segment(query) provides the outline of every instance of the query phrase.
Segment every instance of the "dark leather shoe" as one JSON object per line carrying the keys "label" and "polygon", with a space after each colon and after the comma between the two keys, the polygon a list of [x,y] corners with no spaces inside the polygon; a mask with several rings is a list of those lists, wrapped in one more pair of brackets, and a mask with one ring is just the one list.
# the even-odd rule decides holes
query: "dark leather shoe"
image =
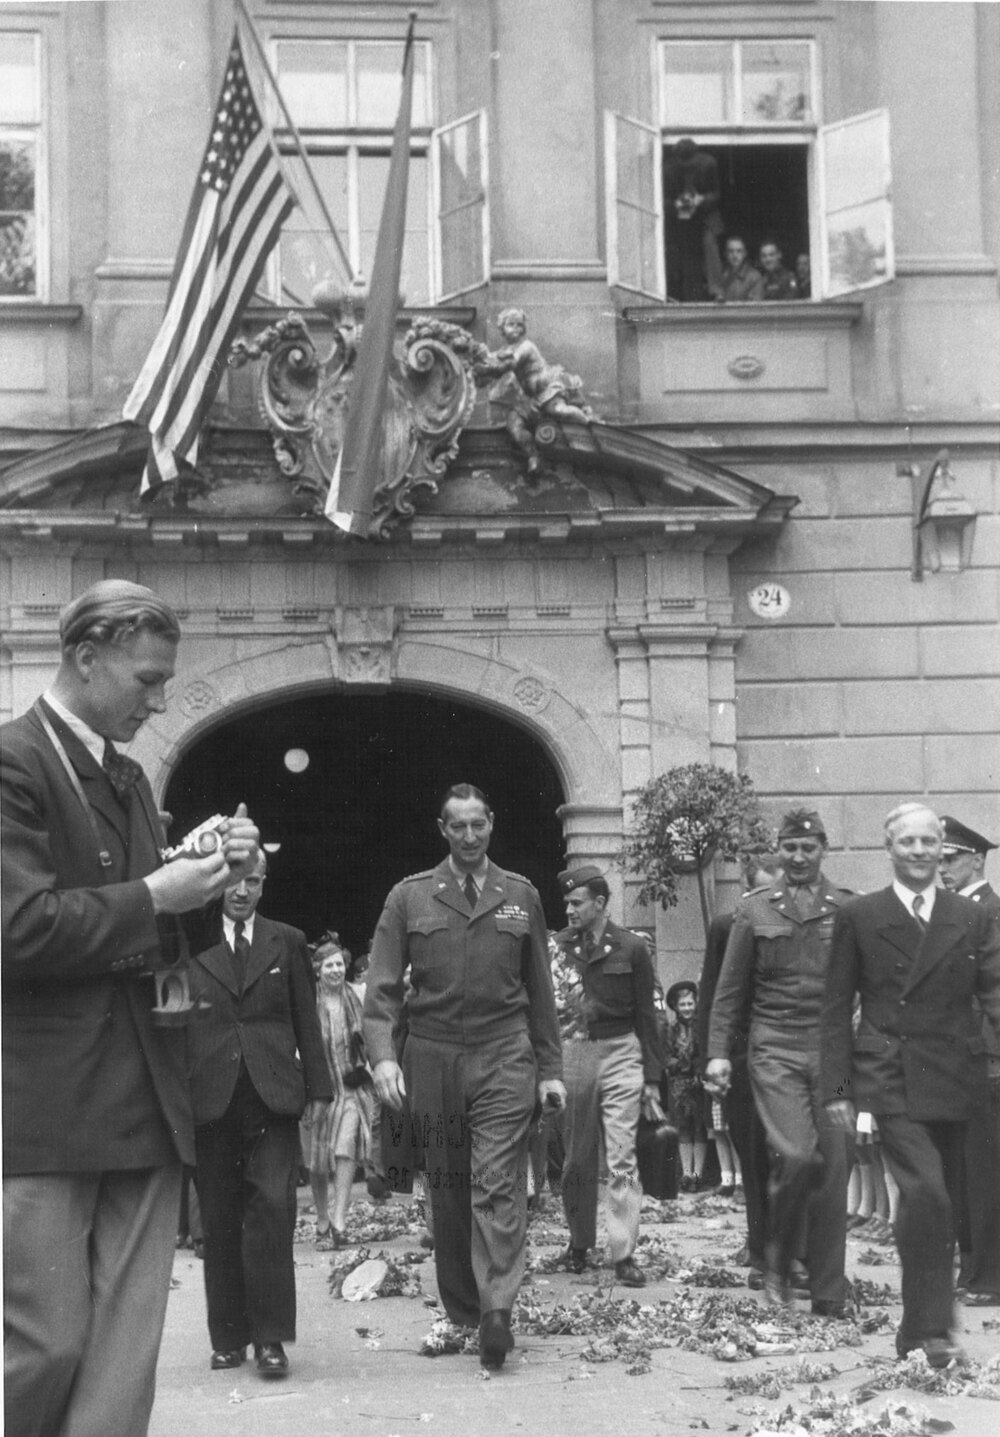
{"label": "dark leather shoe", "polygon": [[498,1369],[503,1366],[507,1353],[515,1346],[510,1327],[510,1314],[505,1310],[496,1309],[484,1314],[480,1323],[479,1343],[481,1365],[485,1368]]}
{"label": "dark leather shoe", "polygon": [[282,1377],[286,1375],[289,1365],[287,1356],[280,1342],[254,1344],[254,1350],[258,1374],[266,1378]]}
{"label": "dark leather shoe", "polygon": [[216,1350],[211,1353],[210,1370],[222,1370],[235,1369],[242,1365],[245,1359],[245,1347],[227,1351]]}
{"label": "dark leather shoe", "polygon": [[947,1336],[932,1336],[923,1339],[920,1344],[930,1366],[936,1369],[946,1368],[950,1363],[954,1362],[960,1365],[967,1361],[964,1351]]}
{"label": "dark leather shoe", "polygon": [[751,1266],[747,1275],[746,1284],[749,1289],[758,1291],[764,1289],[765,1279],[765,1274],[761,1269],[755,1266]]}
{"label": "dark leather shoe", "polygon": [[568,1270],[579,1275],[585,1271],[587,1264],[587,1257],[588,1249],[569,1246],[563,1256],[563,1258]]}
{"label": "dark leather shoe", "polygon": [[812,1302],[811,1307],[812,1316],[834,1320],[843,1320],[849,1316],[847,1305],[843,1302],[823,1299],[817,1299]]}
{"label": "dark leather shoe", "polygon": [[636,1288],[645,1286],[646,1281],[645,1276],[632,1257],[629,1257],[614,1263],[615,1280],[625,1286]]}
{"label": "dark leather shoe", "polygon": [[794,1310],[794,1291],[791,1283],[785,1280],[773,1269],[768,1269],[763,1276],[763,1291],[765,1300],[769,1306],[789,1310]]}

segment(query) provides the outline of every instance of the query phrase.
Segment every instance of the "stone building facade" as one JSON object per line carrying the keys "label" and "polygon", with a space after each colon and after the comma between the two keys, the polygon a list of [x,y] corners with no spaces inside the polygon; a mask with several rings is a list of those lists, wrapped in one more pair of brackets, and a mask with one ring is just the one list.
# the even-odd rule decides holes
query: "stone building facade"
{"label": "stone building facade", "polygon": [[[829,825],[835,878],[859,889],[881,882],[880,818],[896,800],[917,794],[1000,838],[1000,477],[999,464],[1000,14],[987,5],[619,0],[427,0],[416,4],[421,51],[401,325],[432,312],[495,348],[498,312],[517,304],[544,353],[580,375],[599,424],[556,426],[536,481],[483,393],[441,482],[383,542],[347,540],[302,504],[274,457],[247,369],[225,380],[204,447],[205,490],[185,507],[138,502],[144,439],[119,416],[155,329],[234,22],[229,0],[5,5],[0,13],[0,59],[19,80],[20,109],[0,110],[0,150],[34,168],[28,227],[0,217],[0,529],[3,533],[0,712],[21,713],[54,671],[54,616],[74,591],[113,573],[150,583],[184,612],[185,639],[171,710],[135,745],[160,797],[184,819],[212,796],[225,755],[257,730],[287,739],[299,704],[336,750],[364,701],[401,747],[417,743],[413,703],[437,701],[437,758],[420,748],[427,786],[450,782],[449,755],[474,754],[478,715],[512,735],[496,798],[500,859],[532,868],[556,922],[555,870],[568,858],[608,865],[629,921],[655,923],[665,977],[697,966],[701,923],[690,893],[667,915],[641,910],[615,864],[632,793],[655,772],[698,759],[747,770],[773,813],[792,800],[817,804]],[[407,4],[256,0],[256,26],[291,98],[355,265],[367,265],[390,126],[375,82],[397,59]],[[358,881],[339,848],[379,851],[371,893],[406,869],[384,826],[417,831],[404,856],[415,868],[437,856],[420,783],[385,794],[357,737],[327,780],[315,762],[298,789],[286,769],[267,819],[281,830],[286,918],[338,923],[330,889]],[[812,256],[814,298],[783,303],[672,302],[662,178],[678,136],[690,134],[717,160],[726,226]],[[328,261],[306,218],[296,218],[244,328],[248,336],[283,313]],[[913,578],[914,489],[945,450],[940,566]],[[333,786],[349,790],[350,827],[304,821],[305,808],[334,812]],[[367,895],[346,927],[359,938],[378,913]],[[536,763],[543,774],[545,817],[528,823]],[[320,340],[327,319],[304,309]],[[719,870],[721,904],[735,875]]]}

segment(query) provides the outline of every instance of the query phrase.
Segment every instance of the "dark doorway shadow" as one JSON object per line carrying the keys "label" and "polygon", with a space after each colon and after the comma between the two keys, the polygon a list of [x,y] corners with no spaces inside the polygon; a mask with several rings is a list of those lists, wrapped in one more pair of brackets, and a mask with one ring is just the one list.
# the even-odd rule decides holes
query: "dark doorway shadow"
{"label": "dark doorway shadow", "polygon": [[[172,843],[212,812],[230,813],[244,799],[266,842],[281,844],[271,859],[263,913],[302,928],[311,940],[331,927],[354,952],[369,941],[390,886],[409,874],[434,866],[447,852],[435,822],[442,792],[454,782],[472,782],[486,791],[497,819],[490,854],[500,865],[526,875],[540,890],[550,927],[563,927],[564,915],[555,882],[563,854],[562,827],[555,810],[565,799],[552,759],[526,731],[489,712],[428,695],[395,691],[384,694],[331,693],[272,704],[237,716],[206,735],[183,756],[168,784],[165,807],[173,814]],[[308,766],[298,774],[286,767],[285,756],[294,749],[308,755]]]}

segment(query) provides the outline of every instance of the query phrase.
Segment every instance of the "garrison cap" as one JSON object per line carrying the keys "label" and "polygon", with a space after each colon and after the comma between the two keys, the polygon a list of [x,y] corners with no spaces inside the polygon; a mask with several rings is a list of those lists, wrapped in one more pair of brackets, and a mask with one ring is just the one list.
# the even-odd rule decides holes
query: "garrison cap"
{"label": "garrison cap", "polygon": [[817,811],[804,808],[792,809],[783,816],[778,829],[778,840],[789,838],[815,837],[825,840],[826,835],[823,823]]}
{"label": "garrison cap", "polygon": [[605,876],[596,865],[581,865],[580,867],[569,869],[562,872],[556,877],[561,893],[566,896],[577,888],[595,880],[602,880]]}
{"label": "garrison cap", "polygon": [[943,852],[947,854],[957,852],[970,852],[976,854],[984,854],[997,848],[997,844],[992,842],[951,816],[942,815],[941,820],[943,832]]}

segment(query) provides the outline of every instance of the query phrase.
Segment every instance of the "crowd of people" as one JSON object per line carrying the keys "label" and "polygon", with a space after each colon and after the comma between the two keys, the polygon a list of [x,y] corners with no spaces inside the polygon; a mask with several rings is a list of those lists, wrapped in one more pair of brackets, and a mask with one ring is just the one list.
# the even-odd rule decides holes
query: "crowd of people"
{"label": "crowd of people", "polygon": [[803,1288],[818,1318],[850,1315],[845,1235],[852,1218],[891,1225],[903,1267],[899,1357],[919,1347],[935,1368],[959,1361],[954,1302],[1000,1303],[1000,903],[984,876],[988,839],[919,801],[899,805],[884,820],[891,884],[861,896],[835,886],[823,871],[828,839],[819,813],[802,807],[783,816],[773,852],[747,858],[747,890],[734,911],[712,921],[699,982],[682,978],[660,993],[652,937],[614,922],[607,874],[580,862],[558,876],[568,926],[550,934],[535,886],[488,855],[496,819],[483,791],[465,782],[449,788],[436,815],[446,857],[389,892],[363,969],[330,932],[309,949],[300,930],[261,914],[268,862],[244,803],[170,850],[143,770],[115,749],[163,709],[181,632],[176,614],[150,590],[117,579],[96,584],[63,611],[59,674],[29,713],[3,728],[5,1416],[11,1437],[141,1437],[148,1429],[184,1172],[195,1175],[212,1370],[242,1367],[250,1347],[261,1378],[284,1377],[296,1319],[293,1248],[299,1178],[308,1170],[321,1248],[347,1246],[351,1189],[360,1170],[380,1197],[408,1170],[422,1173],[441,1305],[455,1328],[477,1336],[482,1366],[499,1370],[515,1343],[512,1314],[524,1272],[530,1193],[554,1177],[569,1235],[563,1263],[575,1273],[596,1262],[600,1198],[615,1283],[640,1289],[647,1280],[637,1256],[642,1194],[636,1145],[641,1125],[676,1136],[685,1191],[702,1186],[711,1138],[723,1196],[745,1198],[748,1284],[781,1309]]}
{"label": "crowd of people", "polygon": [[[794,254],[794,268],[785,267],[783,249],[777,237],[764,234],[756,246],[756,266],[750,261],[751,250],[744,235],[726,227],[722,211],[717,161],[687,136],[677,141],[665,165],[664,196],[667,224],[667,298],[684,303],[711,301],[730,303],[801,300],[812,298],[811,262],[808,251]],[[720,253],[720,241],[723,245],[724,265]]]}

